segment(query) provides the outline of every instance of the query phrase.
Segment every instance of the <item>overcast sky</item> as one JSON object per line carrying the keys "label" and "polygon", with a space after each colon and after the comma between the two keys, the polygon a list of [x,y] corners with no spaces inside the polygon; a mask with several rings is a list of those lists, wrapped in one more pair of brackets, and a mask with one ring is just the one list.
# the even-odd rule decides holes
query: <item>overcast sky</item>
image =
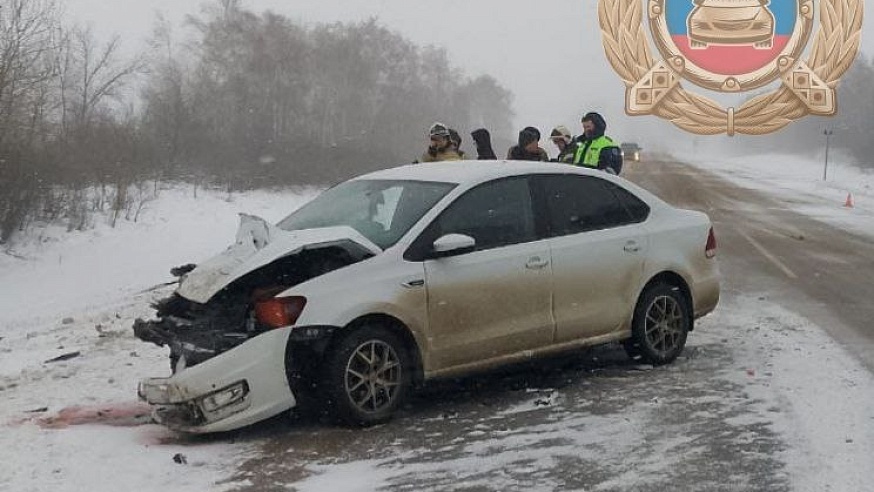
{"label": "overcast sky", "polygon": [[[243,6],[258,13],[268,9],[304,23],[352,21],[376,17],[386,26],[420,45],[429,44],[446,47],[452,61],[469,75],[491,74],[515,94],[516,125],[535,125],[545,133],[555,124],[567,124],[575,134],[579,132],[579,118],[586,111],[595,110],[603,112],[610,126],[608,133],[621,140],[648,140],[640,135],[669,125],[653,117],[631,118],[624,114],[624,88],[605,58],[597,16],[597,0],[444,0],[437,2],[414,0],[243,0]],[[185,14],[198,14],[202,0],[65,0],[68,21],[91,25],[100,35],[120,34],[127,49],[138,49],[150,32],[157,11],[163,12],[170,20],[181,22]],[[866,53],[874,53],[874,20],[868,14],[863,31],[863,46]]]}

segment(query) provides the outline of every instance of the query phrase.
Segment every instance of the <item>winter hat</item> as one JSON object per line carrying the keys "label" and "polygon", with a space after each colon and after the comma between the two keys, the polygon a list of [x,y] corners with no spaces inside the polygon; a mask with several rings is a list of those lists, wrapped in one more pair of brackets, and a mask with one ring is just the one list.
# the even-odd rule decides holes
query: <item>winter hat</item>
{"label": "winter hat", "polygon": [[519,133],[518,144],[521,149],[525,147],[532,142],[539,141],[541,136],[539,130],[533,127],[526,127]]}
{"label": "winter hat", "polygon": [[429,137],[450,137],[450,132],[449,128],[445,125],[436,121],[429,129]]}
{"label": "winter hat", "polygon": [[566,142],[566,143],[570,143],[572,136],[569,130],[565,126],[559,125],[552,130],[550,137],[551,139],[555,139],[560,138]]}

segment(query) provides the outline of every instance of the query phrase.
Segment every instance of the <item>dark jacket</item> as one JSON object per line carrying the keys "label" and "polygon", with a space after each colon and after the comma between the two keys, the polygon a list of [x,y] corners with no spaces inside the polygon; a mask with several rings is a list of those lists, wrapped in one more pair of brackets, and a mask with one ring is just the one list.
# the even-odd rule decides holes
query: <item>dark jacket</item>
{"label": "dark jacket", "polygon": [[544,149],[538,147],[537,152],[533,153],[529,152],[523,148],[518,146],[514,146],[509,149],[507,157],[508,160],[538,161],[549,161],[548,155]]}
{"label": "dark jacket", "polygon": [[545,150],[539,147],[536,152],[528,152],[525,148],[531,143],[539,141],[541,136],[539,130],[533,127],[526,127],[519,133],[518,144],[510,148],[508,152],[507,159],[512,160],[539,161],[548,161],[549,157]]}
{"label": "dark jacket", "polygon": [[573,139],[565,146],[564,150],[560,150],[558,154],[555,159],[552,159],[553,162],[556,162],[569,164],[573,163],[575,156],[577,145]]}
{"label": "dark jacket", "polygon": [[496,160],[497,158],[492,147],[490,133],[485,129],[478,129],[470,133],[476,145],[478,157],[478,160]]}

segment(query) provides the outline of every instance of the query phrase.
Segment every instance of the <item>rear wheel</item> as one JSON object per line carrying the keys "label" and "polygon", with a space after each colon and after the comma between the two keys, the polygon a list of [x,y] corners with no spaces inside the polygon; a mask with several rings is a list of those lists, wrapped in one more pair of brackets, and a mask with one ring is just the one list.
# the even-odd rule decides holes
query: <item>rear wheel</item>
{"label": "rear wheel", "polygon": [[342,338],[327,354],[323,387],[334,415],[343,422],[354,425],[373,425],[389,420],[409,391],[412,366],[407,347],[399,337],[386,328],[376,325],[365,325]]}
{"label": "rear wheel", "polygon": [[643,360],[654,365],[660,365],[669,363],[676,359],[683,350],[692,321],[691,312],[685,298],[679,288],[667,284],[659,283],[647,288],[641,296],[635,309],[631,339],[625,342],[626,352],[633,358],[639,355]]}

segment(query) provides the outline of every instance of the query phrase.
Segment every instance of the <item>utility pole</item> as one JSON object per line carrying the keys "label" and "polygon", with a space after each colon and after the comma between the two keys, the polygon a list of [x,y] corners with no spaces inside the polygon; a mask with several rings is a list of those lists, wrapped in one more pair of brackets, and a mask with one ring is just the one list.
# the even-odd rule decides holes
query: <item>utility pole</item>
{"label": "utility pole", "polygon": [[822,132],[826,137],[825,159],[823,177],[823,181],[826,181],[827,177],[827,173],[829,157],[830,142],[830,138],[834,133],[832,129],[827,129]]}

